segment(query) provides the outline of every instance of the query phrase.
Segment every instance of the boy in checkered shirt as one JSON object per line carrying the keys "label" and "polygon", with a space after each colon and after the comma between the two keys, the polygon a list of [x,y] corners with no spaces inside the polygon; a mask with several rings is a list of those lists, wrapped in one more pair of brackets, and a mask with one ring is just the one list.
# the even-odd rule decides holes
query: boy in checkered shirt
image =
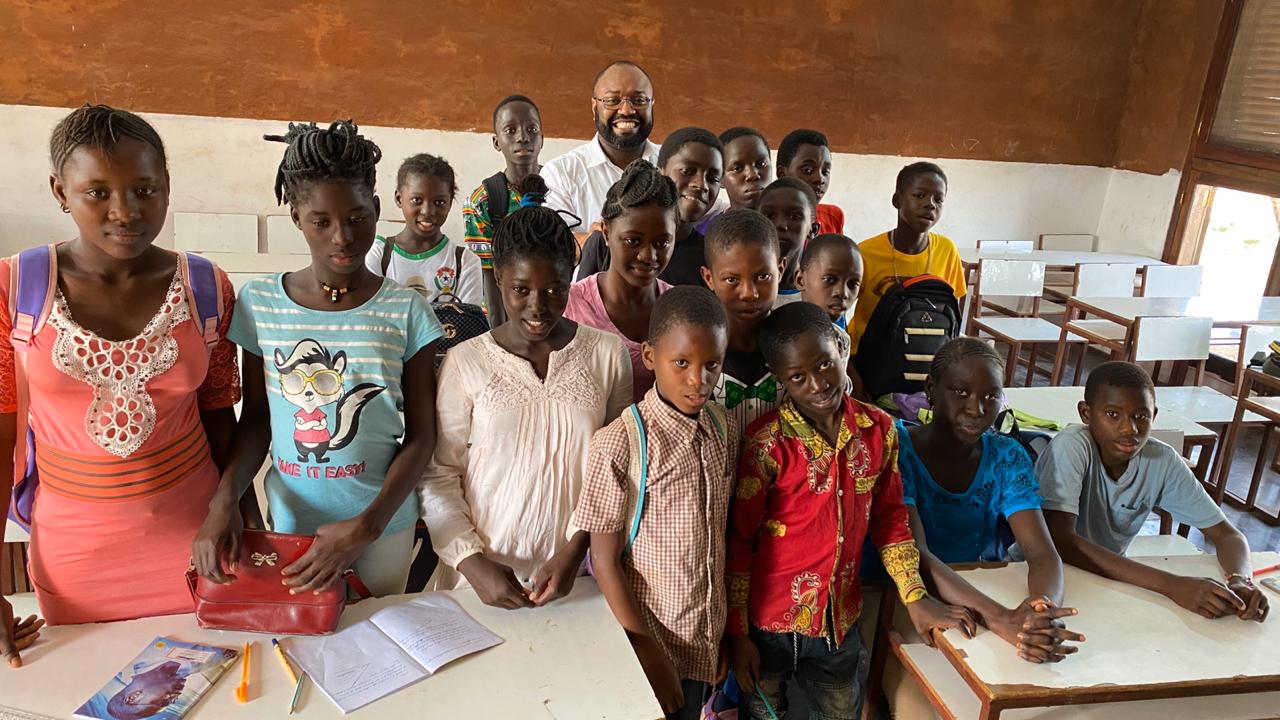
{"label": "boy in checkered shirt", "polygon": [[734,479],[740,434],[730,414],[712,399],[728,342],[728,322],[722,306],[708,289],[682,285],[660,295],[652,314],[642,360],[656,375],[656,384],[643,399],[593,436],[582,495],[574,514],[573,526],[589,532],[593,572],[615,616],[625,630],[667,718],[696,719],[712,683],[722,679],[728,666],[720,645],[727,612],[724,577],[727,510]]}

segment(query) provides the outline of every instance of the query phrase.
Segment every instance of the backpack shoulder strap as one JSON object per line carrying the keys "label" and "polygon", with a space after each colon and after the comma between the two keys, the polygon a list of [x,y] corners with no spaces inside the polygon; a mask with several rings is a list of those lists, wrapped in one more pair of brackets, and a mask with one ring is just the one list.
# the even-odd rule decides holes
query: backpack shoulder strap
{"label": "backpack shoulder strap", "polygon": [[509,188],[507,178],[501,171],[487,178],[483,181],[488,201],[488,212],[490,221],[495,227],[507,215],[509,204]]}
{"label": "backpack shoulder strap", "polygon": [[390,237],[382,238],[384,244],[383,246],[381,260],[381,275],[385,278],[387,274],[394,250],[394,240]]}
{"label": "backpack shoulder strap", "polygon": [[704,407],[712,424],[715,428],[720,439],[725,441],[727,434],[727,410],[717,402],[711,401],[705,404]]}
{"label": "backpack shoulder strap", "polygon": [[179,261],[193,310],[192,319],[203,336],[206,346],[211,349],[219,342],[218,328],[220,324],[223,304],[222,291],[215,266],[209,259],[195,253],[179,252]]}
{"label": "backpack shoulder strap", "polygon": [[11,340],[16,350],[25,350],[44,325],[50,313],[57,284],[56,250],[55,245],[50,244],[26,249],[10,260],[11,267],[9,307],[11,324]]}
{"label": "backpack shoulder strap", "polygon": [[624,412],[622,416],[627,430],[631,453],[630,470],[628,474],[636,500],[628,530],[628,534],[623,550],[624,555],[630,550],[638,534],[647,491],[648,457],[647,436],[642,417],[636,404],[632,404],[628,412]]}

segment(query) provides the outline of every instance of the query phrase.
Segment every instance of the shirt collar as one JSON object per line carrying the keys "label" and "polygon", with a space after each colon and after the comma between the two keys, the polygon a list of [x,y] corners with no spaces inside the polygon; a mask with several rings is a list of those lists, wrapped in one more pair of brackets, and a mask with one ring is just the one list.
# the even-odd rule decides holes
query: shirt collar
{"label": "shirt collar", "polygon": [[697,419],[685,415],[670,405],[659,396],[656,386],[647,391],[641,403],[645,415],[653,419],[653,421],[672,431],[693,435],[699,427],[710,431],[708,412],[704,407]]}
{"label": "shirt collar", "polygon": [[815,456],[820,456],[829,450],[839,453],[854,435],[850,425],[856,424],[860,428],[863,423],[856,423],[851,416],[853,403],[852,399],[847,395],[843,397],[841,411],[841,422],[835,446],[831,446],[821,434],[816,431],[798,410],[792,398],[787,397],[779,408],[779,423],[784,436],[799,439],[814,452]]}

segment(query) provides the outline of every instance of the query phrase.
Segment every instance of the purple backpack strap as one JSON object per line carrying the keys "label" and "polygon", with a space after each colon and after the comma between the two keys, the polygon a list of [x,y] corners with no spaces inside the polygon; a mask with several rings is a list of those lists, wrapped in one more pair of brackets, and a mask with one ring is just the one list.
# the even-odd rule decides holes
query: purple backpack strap
{"label": "purple backpack strap", "polygon": [[14,483],[8,515],[24,530],[30,531],[35,496],[39,481],[35,463],[35,445],[29,422],[29,391],[26,375],[26,352],[46,321],[51,311],[56,284],[56,250],[54,244],[29,248],[11,259],[9,291],[11,330],[10,340],[15,350],[15,366],[17,398],[16,427],[14,455]]}
{"label": "purple backpack strap", "polygon": [[187,283],[194,308],[193,318],[201,332],[208,347],[211,348],[219,342],[218,328],[221,318],[222,305],[221,290],[214,264],[205,257],[191,253],[182,253]]}
{"label": "purple backpack strap", "polygon": [[56,287],[56,252],[54,244],[29,248],[21,252],[11,264],[10,298],[11,340],[16,350],[22,351],[26,350],[47,319],[51,310],[54,291]]}

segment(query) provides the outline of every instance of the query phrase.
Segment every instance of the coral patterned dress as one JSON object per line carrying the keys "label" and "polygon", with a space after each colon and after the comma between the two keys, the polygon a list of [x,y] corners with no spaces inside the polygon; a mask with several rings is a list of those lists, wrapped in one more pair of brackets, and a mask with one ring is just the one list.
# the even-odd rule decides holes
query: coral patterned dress
{"label": "coral patterned dress", "polygon": [[[184,580],[194,535],[204,519],[219,478],[200,418],[200,411],[232,407],[241,397],[234,345],[225,338],[234,305],[233,288],[219,268],[222,310],[218,342],[211,353],[194,321],[182,272],[175,272],[164,303],[136,337],[116,342],[101,338],[75,323],[60,290],[45,324],[33,338],[25,357],[31,422],[36,438],[36,461],[40,479],[33,510],[29,571],[42,613],[50,624],[95,622],[191,612],[192,601]],[[17,411],[14,349],[9,342],[0,342],[0,414]],[[10,260],[0,262],[0,333],[6,339],[10,332],[9,292]]]}

